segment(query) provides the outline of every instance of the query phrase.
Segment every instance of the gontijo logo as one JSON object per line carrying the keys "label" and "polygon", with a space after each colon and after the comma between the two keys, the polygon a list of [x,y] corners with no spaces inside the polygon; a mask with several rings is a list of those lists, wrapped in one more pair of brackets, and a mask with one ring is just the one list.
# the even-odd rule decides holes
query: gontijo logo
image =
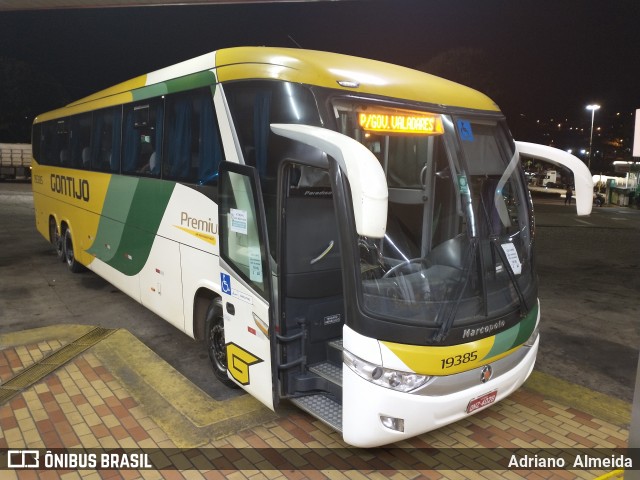
{"label": "gontijo logo", "polygon": [[228,362],[228,369],[232,377],[241,384],[246,386],[250,384],[250,367],[255,364],[262,362],[263,360],[234,343],[228,343],[226,346],[226,350]]}
{"label": "gontijo logo", "polygon": [[88,180],[84,179],[77,179],[74,177],[55,174],[50,174],[50,185],[53,192],[88,202],[90,197],[89,184]]}

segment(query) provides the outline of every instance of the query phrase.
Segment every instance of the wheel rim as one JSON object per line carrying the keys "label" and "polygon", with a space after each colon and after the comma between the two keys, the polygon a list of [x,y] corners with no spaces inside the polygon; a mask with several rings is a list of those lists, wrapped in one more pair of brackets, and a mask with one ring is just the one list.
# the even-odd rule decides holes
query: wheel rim
{"label": "wheel rim", "polygon": [[72,239],[71,238],[71,234],[67,231],[65,234],[65,252],[66,260],[69,266],[73,265],[74,259],[74,255]]}
{"label": "wheel rim", "polygon": [[61,237],[60,237],[58,228],[55,222],[51,219],[49,230],[50,236],[50,240],[55,249],[57,255],[60,259],[64,259],[64,254],[63,243]]}
{"label": "wheel rim", "polygon": [[209,332],[209,355],[215,368],[222,373],[226,373],[227,367],[226,350],[225,346],[224,329],[221,323],[221,319],[216,319]]}
{"label": "wheel rim", "polygon": [[59,235],[57,230],[56,228],[54,239],[54,243],[56,251],[57,254],[59,258],[63,258],[64,251],[63,247],[63,243],[62,240]]}

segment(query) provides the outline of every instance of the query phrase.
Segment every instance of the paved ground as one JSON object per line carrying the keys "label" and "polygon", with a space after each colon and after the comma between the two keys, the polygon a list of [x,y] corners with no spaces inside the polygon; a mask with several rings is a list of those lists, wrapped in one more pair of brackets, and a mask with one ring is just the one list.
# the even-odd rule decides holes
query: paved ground
{"label": "paved ground", "polygon": [[[64,325],[8,334],[0,337],[0,394],[12,396],[0,406],[0,449],[68,449],[73,453],[86,449],[99,455],[117,448],[136,453],[147,452],[152,469],[106,470],[91,468],[76,470],[3,470],[1,478],[276,478],[399,478],[528,478],[591,478],[615,472],[616,468],[572,468],[578,449],[586,449],[587,455],[602,454],[610,457],[608,450],[627,446],[630,404],[536,372],[525,387],[504,401],[468,419],[383,450],[369,451],[350,448],[342,442],[340,435],[300,411],[287,410],[276,416],[247,395],[217,403],[180,375],[127,331],[99,329],[98,340],[83,340],[95,332],[91,326]],[[507,468],[513,454],[518,460],[525,454],[554,457],[563,455],[567,458],[566,469],[551,470]],[[51,356],[56,352],[64,352],[65,347],[73,350],[66,364]],[[29,378],[16,385],[11,381],[23,371]]]}
{"label": "paved ground", "polygon": [[[0,478],[350,478],[586,478],[618,474],[617,468],[573,467],[574,458],[586,448],[586,456],[609,455],[609,449],[627,446],[638,343],[637,301],[640,281],[637,275],[638,212],[620,208],[597,211],[589,218],[575,218],[569,209],[559,209],[553,198],[537,201],[539,265],[544,316],[542,348],[536,370],[524,387],[506,400],[463,421],[383,450],[363,451],[345,446],[339,435],[302,412],[284,407],[277,416],[246,395],[217,396],[188,366],[202,359],[203,353],[156,318],[145,318],[145,310],[125,298],[99,310],[94,307],[108,296],[119,297],[96,277],[65,275],[42,243],[34,258],[24,258],[24,247],[12,240],[11,234],[29,232],[31,211],[23,199],[15,200],[15,214],[2,218],[0,268],[0,469],[8,464],[7,449],[37,449],[42,466],[46,449],[54,452],[49,458],[61,462],[56,470],[0,470]],[[91,449],[87,455],[127,451],[133,469],[110,470],[92,467],[82,449]],[[526,453],[545,459],[567,456],[565,469],[518,468],[509,461],[522,461]],[[167,363],[167,343],[184,358]],[[69,466],[69,457],[57,456],[56,449],[67,449],[79,463]],[[143,453],[152,468],[137,468],[137,455]],[[38,243],[26,234],[21,237],[30,250]],[[4,194],[5,206],[13,195]]]}
{"label": "paved ground", "polygon": [[589,217],[575,216],[575,206],[565,206],[560,199],[534,197],[536,220],[536,246],[539,293],[543,318],[541,331],[543,339],[536,366],[537,370],[612,396],[632,402],[640,341],[640,274],[638,276],[640,235],[640,209],[612,206],[594,209]]}

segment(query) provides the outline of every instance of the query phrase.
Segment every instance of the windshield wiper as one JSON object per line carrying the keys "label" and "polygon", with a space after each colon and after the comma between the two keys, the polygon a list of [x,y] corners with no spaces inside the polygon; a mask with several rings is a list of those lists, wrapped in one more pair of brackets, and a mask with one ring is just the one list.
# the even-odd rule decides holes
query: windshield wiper
{"label": "windshield wiper", "polygon": [[[436,343],[441,343],[448,335],[453,325],[458,308],[462,300],[463,295],[469,281],[479,242],[477,237],[471,237],[465,260],[463,265],[464,269],[457,285],[457,289],[454,295],[456,299],[454,303],[450,302],[446,304],[449,308],[445,310],[445,319],[438,330],[434,335],[431,340]],[[464,281],[462,281],[462,275],[464,275]]]}
{"label": "windshield wiper", "polygon": [[[489,233],[491,247],[497,254],[505,268],[518,297],[520,312],[524,315],[529,309],[525,298],[515,276],[515,274],[506,256],[506,254],[499,244],[499,238],[494,231],[489,210],[493,208],[499,212],[502,224],[506,226],[506,223],[503,217],[503,213],[499,207],[498,199],[500,196],[501,204],[504,208],[504,200],[501,195],[504,181],[509,171],[509,175],[513,170],[514,160],[516,157],[514,156],[507,169],[502,176],[496,189],[496,194],[493,199],[493,205],[486,205],[486,201],[483,196],[480,202],[486,227]],[[486,285],[485,288],[485,301],[486,299]]]}
{"label": "windshield wiper", "polygon": [[494,250],[497,254],[505,267],[511,283],[515,290],[519,300],[519,307],[521,315],[525,315],[529,310],[526,300],[523,294],[516,277],[512,267],[506,256],[505,252],[498,243],[499,238],[491,238],[491,244]]}

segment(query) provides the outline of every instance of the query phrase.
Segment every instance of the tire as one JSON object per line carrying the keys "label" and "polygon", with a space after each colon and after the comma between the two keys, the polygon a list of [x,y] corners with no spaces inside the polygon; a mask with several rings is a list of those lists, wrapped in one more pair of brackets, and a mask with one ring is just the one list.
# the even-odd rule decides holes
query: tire
{"label": "tire", "polygon": [[64,253],[63,240],[59,233],[59,230],[54,219],[52,217],[49,222],[49,235],[51,244],[54,246],[57,256],[60,261],[64,262],[66,261]]}
{"label": "tire", "polygon": [[75,257],[74,252],[72,237],[69,229],[67,229],[64,234],[63,241],[64,258],[70,271],[73,273],[78,273],[84,271],[84,266],[77,261]]}
{"label": "tire", "polygon": [[206,339],[209,358],[215,375],[218,380],[225,385],[232,388],[239,388],[227,375],[227,365],[226,346],[224,334],[224,325],[222,303],[221,298],[216,298],[211,302],[206,315]]}

